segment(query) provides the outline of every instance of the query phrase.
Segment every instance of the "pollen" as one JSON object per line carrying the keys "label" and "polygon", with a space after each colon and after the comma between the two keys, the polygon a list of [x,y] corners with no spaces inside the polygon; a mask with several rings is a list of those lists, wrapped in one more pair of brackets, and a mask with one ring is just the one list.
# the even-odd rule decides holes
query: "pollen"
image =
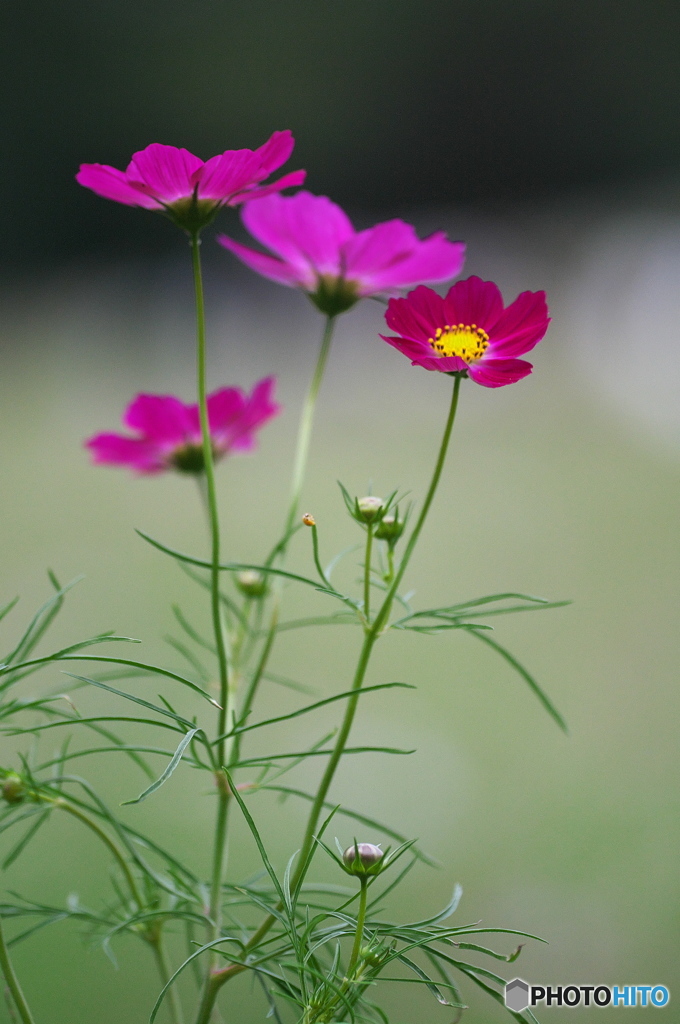
{"label": "pollen", "polygon": [[468,364],[475,362],[483,356],[489,344],[489,336],[484,330],[475,324],[467,325],[461,323],[437,328],[434,337],[429,338],[429,343],[435,352],[437,356],[444,357],[456,356],[462,359]]}

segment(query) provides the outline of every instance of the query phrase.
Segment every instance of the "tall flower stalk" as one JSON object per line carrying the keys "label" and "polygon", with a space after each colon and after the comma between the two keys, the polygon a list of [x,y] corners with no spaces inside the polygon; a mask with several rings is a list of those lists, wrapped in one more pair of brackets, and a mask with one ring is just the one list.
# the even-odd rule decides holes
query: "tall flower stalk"
{"label": "tall flower stalk", "polygon": [[[226,631],[222,612],[220,592],[220,528],[213,455],[207,404],[206,333],[204,295],[201,264],[199,231],[193,231],[190,239],[195,297],[196,321],[196,365],[199,415],[201,428],[206,497],[210,526],[210,588],[212,623],[218,668],[219,704],[215,757],[218,765],[225,764],[226,741],[225,736],[229,719],[229,668]],[[229,792],[222,774],[217,773],[217,803],[210,896],[210,914],[214,939],[221,934],[222,885],[227,845],[227,824],[229,804]]]}

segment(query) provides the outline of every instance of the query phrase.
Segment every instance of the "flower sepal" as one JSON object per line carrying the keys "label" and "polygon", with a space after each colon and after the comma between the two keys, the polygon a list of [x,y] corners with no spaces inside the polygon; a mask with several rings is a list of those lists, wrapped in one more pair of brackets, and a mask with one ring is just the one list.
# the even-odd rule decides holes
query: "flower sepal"
{"label": "flower sepal", "polygon": [[200,199],[197,194],[199,186],[195,187],[193,196],[182,198],[170,204],[164,204],[164,212],[173,223],[192,237],[198,234],[213,221],[221,208],[225,204],[214,200]]}
{"label": "flower sepal", "polygon": [[347,311],[359,301],[360,296],[357,282],[327,274],[318,276],[316,290],[308,293],[309,299],[321,312],[330,317],[334,317]]}

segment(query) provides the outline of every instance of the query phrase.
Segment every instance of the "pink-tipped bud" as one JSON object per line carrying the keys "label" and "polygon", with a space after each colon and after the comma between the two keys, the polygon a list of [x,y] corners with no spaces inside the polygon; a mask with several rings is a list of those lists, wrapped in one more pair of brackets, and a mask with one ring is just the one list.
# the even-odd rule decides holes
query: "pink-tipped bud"
{"label": "pink-tipped bud", "polygon": [[384,507],[384,503],[383,499],[375,496],[367,496],[356,500],[356,504],[358,511],[359,518],[366,523],[372,523],[379,517]]}
{"label": "pink-tipped bud", "polygon": [[375,538],[387,541],[390,547],[394,546],[402,534],[405,527],[405,522],[399,520],[397,516],[389,515],[383,517],[375,533]]}
{"label": "pink-tipped bud", "polygon": [[351,874],[359,876],[378,874],[384,857],[384,853],[379,846],[368,843],[356,843],[345,850],[342,859],[346,870]]}

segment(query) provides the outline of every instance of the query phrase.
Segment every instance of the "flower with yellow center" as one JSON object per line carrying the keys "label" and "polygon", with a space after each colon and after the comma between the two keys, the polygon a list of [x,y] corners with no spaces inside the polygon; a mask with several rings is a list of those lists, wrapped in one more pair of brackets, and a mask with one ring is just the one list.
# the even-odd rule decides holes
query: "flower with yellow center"
{"label": "flower with yellow center", "polygon": [[396,336],[382,336],[384,340],[410,358],[413,364],[429,370],[465,376],[486,387],[499,387],[518,381],[533,371],[530,363],[517,357],[531,350],[544,336],[550,320],[543,292],[525,292],[505,308],[500,291],[494,283],[471,277],[452,286],[444,298],[428,287],[420,286],[403,298],[391,299],[384,318]]}

